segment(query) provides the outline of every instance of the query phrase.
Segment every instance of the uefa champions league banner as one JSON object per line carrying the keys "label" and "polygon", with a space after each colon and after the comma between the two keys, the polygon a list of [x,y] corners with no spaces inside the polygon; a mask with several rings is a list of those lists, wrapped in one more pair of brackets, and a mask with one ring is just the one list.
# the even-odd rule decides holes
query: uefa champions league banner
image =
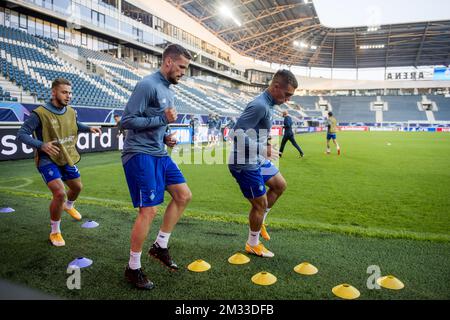
{"label": "uefa champions league banner", "polygon": [[[77,121],[89,123],[96,123],[115,124],[114,115],[122,116],[123,112],[123,109],[106,108],[100,108],[77,106],[73,106],[77,114]],[[28,118],[33,110],[43,104],[24,104],[16,102],[0,102],[0,122],[17,122],[22,123]],[[176,123],[185,123],[186,115],[184,114],[178,114]]]}
{"label": "uefa champions league banner", "polygon": [[[103,123],[114,123],[114,115],[117,114],[121,116],[124,110],[120,110],[111,108],[99,108],[75,106],[74,109],[76,110],[78,119],[80,122]],[[26,120],[29,116],[33,110],[43,104],[25,104],[14,102],[0,102],[0,121],[13,122],[22,122]]]}

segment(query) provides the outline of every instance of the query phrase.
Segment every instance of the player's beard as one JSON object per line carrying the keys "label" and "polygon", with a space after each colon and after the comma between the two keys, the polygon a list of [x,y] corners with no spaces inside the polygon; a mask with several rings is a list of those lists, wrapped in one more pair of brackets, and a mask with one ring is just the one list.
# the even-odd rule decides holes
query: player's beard
{"label": "player's beard", "polygon": [[179,83],[179,79],[177,77],[173,76],[174,77],[169,77],[169,79],[168,79],[170,83],[175,85]]}
{"label": "player's beard", "polygon": [[175,85],[179,83],[180,78],[181,80],[181,76],[179,77],[175,74],[177,73],[173,73],[169,75],[168,80],[170,83]]}
{"label": "player's beard", "polygon": [[68,101],[58,98],[59,97],[55,97],[56,100],[60,106],[65,107],[69,104],[70,100],[66,100]]}

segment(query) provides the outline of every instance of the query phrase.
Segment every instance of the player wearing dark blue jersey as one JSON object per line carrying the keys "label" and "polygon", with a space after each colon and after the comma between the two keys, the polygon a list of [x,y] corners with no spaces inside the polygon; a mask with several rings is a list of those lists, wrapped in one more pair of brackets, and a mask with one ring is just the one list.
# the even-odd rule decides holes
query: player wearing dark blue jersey
{"label": "player wearing dark blue jersey", "polygon": [[284,133],[281,144],[280,149],[279,155],[281,157],[285,147],[287,141],[290,141],[294,147],[299,151],[300,157],[304,157],[304,153],[300,146],[296,142],[294,133],[292,129],[293,122],[291,117],[288,115],[288,111],[286,109],[284,112],[283,110],[284,124]]}

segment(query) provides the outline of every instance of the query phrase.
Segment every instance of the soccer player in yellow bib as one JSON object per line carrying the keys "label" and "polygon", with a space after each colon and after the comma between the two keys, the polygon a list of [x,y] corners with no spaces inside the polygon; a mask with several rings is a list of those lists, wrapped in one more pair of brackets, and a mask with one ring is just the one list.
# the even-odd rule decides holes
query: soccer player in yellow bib
{"label": "soccer player in yellow bib", "polygon": [[[78,132],[88,132],[100,134],[102,130],[78,122],[75,110],[69,106],[72,95],[71,83],[67,79],[59,78],[52,82],[52,98],[47,104],[36,108],[18,131],[18,140],[35,149],[35,159],[37,167],[53,196],[50,205],[51,231],[49,239],[53,246],[65,246],[65,241],[62,236],[60,226],[62,210],[64,210],[76,220],[81,220],[81,214],[75,209],[74,204],[82,189],[80,174],[76,164],[81,159],[76,147]],[[63,180],[69,189],[66,194]],[[65,200],[67,194],[67,202]]]}
{"label": "soccer player in yellow bib", "polygon": [[330,146],[330,140],[332,139],[337,149],[337,154],[340,155],[340,147],[337,141],[336,137],[336,133],[338,129],[337,124],[337,119],[334,117],[332,112],[328,112],[328,118],[326,123],[327,125],[327,149],[325,153],[330,154],[331,151]]}

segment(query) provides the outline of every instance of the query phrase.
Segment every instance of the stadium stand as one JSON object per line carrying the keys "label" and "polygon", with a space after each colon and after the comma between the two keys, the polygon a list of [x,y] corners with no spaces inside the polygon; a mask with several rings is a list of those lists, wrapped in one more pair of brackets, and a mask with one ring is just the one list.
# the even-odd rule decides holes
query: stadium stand
{"label": "stadium stand", "polygon": [[375,113],[370,110],[370,103],[373,99],[373,97],[356,97],[341,96],[337,97],[326,97],[330,102],[333,108],[333,112],[336,117],[342,122],[375,122]]}
{"label": "stadium stand", "polygon": [[16,102],[18,101],[17,97],[12,97],[9,91],[4,91],[3,87],[0,87],[0,101],[9,101]]}
{"label": "stadium stand", "polygon": [[397,121],[420,120],[427,121],[426,115],[424,111],[419,110],[417,102],[421,100],[421,96],[384,96],[383,98],[388,104],[388,111],[383,113],[383,117],[384,121]]}
{"label": "stadium stand", "polygon": [[[341,122],[362,122],[375,123],[375,112],[370,110],[370,103],[374,101],[376,97],[366,96],[324,96],[322,98],[331,104],[332,111]],[[383,121],[390,122],[421,121],[428,121],[425,111],[419,110],[418,105],[422,98],[420,95],[411,95],[409,96],[382,96],[383,100],[387,102],[388,106],[388,110],[383,112]],[[318,109],[317,102],[321,99],[317,96],[294,96],[292,100],[306,113],[307,117],[316,118],[323,118],[327,113]],[[433,112],[436,121],[446,121],[450,120],[450,99],[440,95],[428,95],[427,98],[436,103],[438,110]]]}
{"label": "stadium stand", "polygon": [[59,77],[65,77],[70,80],[73,84],[74,105],[80,105],[101,107],[105,105],[111,107],[123,107],[127,100],[128,94],[117,86],[96,75],[89,75],[73,66],[57,56],[54,48],[49,46],[47,43],[18,30],[2,26],[0,26],[0,43],[1,71],[4,77],[8,79],[37,97],[41,102],[49,99],[50,95],[49,90],[52,79]]}
{"label": "stadium stand", "polygon": [[436,120],[439,121],[449,121],[450,119],[450,98],[436,95],[437,96],[427,96],[428,99],[435,102],[437,107],[438,111],[433,112]]}
{"label": "stadium stand", "polygon": [[[52,80],[57,77],[65,77],[73,83],[73,105],[78,106],[105,107],[120,109],[124,107],[136,83],[153,70],[139,70],[136,63],[117,58],[107,53],[93,50],[41,36],[32,36],[20,30],[0,25],[0,55],[1,59],[0,72],[7,79],[31,94],[41,103],[50,97],[49,89]],[[175,105],[180,113],[205,114],[215,113],[225,116],[237,117],[255,94],[249,94],[236,89],[203,80],[199,77],[188,77],[172,89],[176,92]],[[328,101],[334,114],[342,122],[375,122],[375,112],[370,110],[370,104],[375,98],[371,96],[322,96],[323,100]],[[388,110],[383,112],[383,120],[388,122],[415,121],[427,121],[427,115],[416,106],[421,96],[382,96],[388,104]],[[320,110],[318,103],[322,97],[316,96],[293,96],[294,108],[287,105],[276,106],[274,113],[275,118],[281,118],[281,113],[285,110],[289,110],[291,116],[300,121],[305,117],[319,119],[325,117],[327,110]],[[427,98],[437,103],[438,111],[433,111],[436,121],[450,120],[450,98],[432,95]],[[11,93],[0,87],[0,101],[19,101]],[[82,64],[87,62],[94,71],[77,67],[63,57],[70,57]]]}

